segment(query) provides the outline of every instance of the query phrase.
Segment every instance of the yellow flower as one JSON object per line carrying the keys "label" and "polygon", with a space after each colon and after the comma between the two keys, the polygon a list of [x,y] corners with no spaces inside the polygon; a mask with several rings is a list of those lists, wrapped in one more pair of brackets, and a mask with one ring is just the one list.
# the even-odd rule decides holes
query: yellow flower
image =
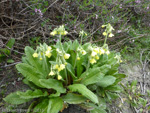
{"label": "yellow flower", "polygon": [[96,54],[95,59],[97,59],[98,61],[99,57],[98,54],[97,56]]}
{"label": "yellow flower", "polygon": [[120,58],[119,62],[122,63],[123,62]]}
{"label": "yellow flower", "polygon": [[97,47],[98,48],[94,48],[93,51],[97,53],[99,53],[99,48]]}
{"label": "yellow flower", "polygon": [[69,33],[66,31],[64,31],[60,34],[63,35],[67,35]]}
{"label": "yellow flower", "polygon": [[96,63],[96,61],[93,57],[91,60],[90,58],[90,63],[92,64]]}
{"label": "yellow flower", "polygon": [[65,62],[65,65],[67,65],[67,62]]}
{"label": "yellow flower", "polygon": [[71,55],[66,53],[64,56],[64,59],[69,59],[70,56]]}
{"label": "yellow flower", "polygon": [[80,57],[77,57],[77,60],[80,60]]}
{"label": "yellow flower", "polygon": [[107,25],[103,25],[101,27],[103,28]]}
{"label": "yellow flower", "polygon": [[108,51],[107,49],[106,54],[109,55],[110,53],[109,49]]}
{"label": "yellow flower", "polygon": [[48,74],[52,76],[56,74],[52,71]]}
{"label": "yellow flower", "polygon": [[34,58],[39,56],[38,55],[37,53],[36,53],[35,53],[32,55]]}
{"label": "yellow flower", "polygon": [[113,37],[115,35],[111,33],[110,32],[109,37]]}
{"label": "yellow flower", "polygon": [[103,35],[106,36],[108,34],[105,32],[103,32]]}
{"label": "yellow flower", "polygon": [[50,51],[51,51],[52,47],[51,49],[51,46],[48,46],[47,50]]}
{"label": "yellow flower", "polygon": [[62,78],[59,74],[58,76],[58,80],[61,80]]}
{"label": "yellow flower", "polygon": [[82,55],[85,55],[86,53],[85,49],[84,51],[83,49],[81,52]]}
{"label": "yellow flower", "polygon": [[93,51],[92,50],[91,56],[93,57],[97,55],[97,53]]}
{"label": "yellow flower", "polygon": [[42,57],[40,57],[40,60],[42,60]]}
{"label": "yellow flower", "polygon": [[49,59],[50,58],[52,54],[51,54],[49,50],[48,49],[45,53],[45,57],[46,55]]}
{"label": "yellow flower", "polygon": [[55,30],[51,32],[50,35],[55,36],[57,34],[57,30],[56,32]]}
{"label": "yellow flower", "polygon": [[100,55],[105,53],[104,49],[100,48],[102,49],[99,49],[99,53]]}
{"label": "yellow flower", "polygon": [[64,64],[60,64],[60,70],[62,70],[66,67],[65,66]]}
{"label": "yellow flower", "polygon": [[57,63],[54,67],[54,69],[58,69],[59,67],[59,65]]}

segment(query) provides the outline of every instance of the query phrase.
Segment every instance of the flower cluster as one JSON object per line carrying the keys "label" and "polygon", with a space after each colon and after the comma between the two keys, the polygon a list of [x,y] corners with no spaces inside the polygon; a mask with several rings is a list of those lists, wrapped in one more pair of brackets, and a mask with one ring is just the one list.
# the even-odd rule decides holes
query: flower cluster
{"label": "flower cluster", "polygon": [[42,19],[43,15],[43,14],[41,10],[36,8],[35,7],[35,11],[34,9],[35,13],[38,13]]}
{"label": "flower cluster", "polygon": [[103,54],[105,54],[109,55],[110,53],[108,49],[104,49],[96,46],[97,47],[92,48],[92,51],[90,57],[90,63],[93,64],[97,62],[98,59],[99,61],[99,56]]}
{"label": "flower cluster", "polygon": [[58,35],[67,35],[69,33],[65,30],[64,25],[63,25],[59,27],[54,29],[54,30],[49,34],[53,36]]}
{"label": "flower cluster", "polygon": [[[39,58],[41,60],[46,58],[51,64],[50,68],[49,77],[56,77],[52,75],[57,75],[57,79],[59,80],[63,80],[63,79],[60,72],[63,70],[67,71],[65,69],[68,64],[67,64],[69,60],[67,60],[71,57],[73,57],[69,51],[65,51],[61,43],[61,40],[58,41],[60,41],[59,46],[52,46],[52,47],[45,44],[46,45],[40,45],[32,56],[35,58]],[[107,44],[102,47],[95,46],[90,45],[89,48],[89,49],[84,50],[81,43],[79,46],[78,44],[76,55],[76,60],[80,60],[81,58],[82,57],[88,58],[88,64],[93,64],[97,63],[100,58],[100,56],[105,54],[108,55],[110,54],[110,50],[109,52]],[[54,36],[57,35],[59,35],[61,38],[61,35],[65,35],[69,32],[65,31],[65,29],[63,25],[59,27],[54,29],[50,34]],[[101,26],[104,27],[106,27],[106,34],[109,34],[109,37],[112,36],[112,30],[114,30],[112,26],[109,24]],[[118,63],[122,62],[122,61],[119,55],[117,57],[117,54],[114,58],[118,60]],[[84,31],[81,31],[80,34],[82,35],[86,35]],[[51,56],[52,58],[52,62],[54,63],[51,63]]]}
{"label": "flower cluster", "polygon": [[[38,47],[34,54],[32,56],[35,58],[39,58],[41,61],[45,55],[46,57],[50,58],[52,54],[52,52],[51,54],[52,50],[51,46],[47,46],[47,44],[45,49],[42,45],[39,47]],[[44,54],[43,55],[43,53],[44,53]]]}
{"label": "flower cluster", "polygon": [[52,76],[56,74],[57,74],[57,79],[59,80],[63,79],[62,78],[59,72],[65,69],[65,64],[59,64],[61,65],[58,64],[54,65],[52,68],[51,66],[51,70],[49,74],[51,76]]}
{"label": "flower cluster", "polygon": [[115,29],[110,25],[112,24],[109,23],[105,25],[102,25],[102,28],[106,27],[105,31],[103,33],[104,36],[113,37],[115,35],[111,32]]}

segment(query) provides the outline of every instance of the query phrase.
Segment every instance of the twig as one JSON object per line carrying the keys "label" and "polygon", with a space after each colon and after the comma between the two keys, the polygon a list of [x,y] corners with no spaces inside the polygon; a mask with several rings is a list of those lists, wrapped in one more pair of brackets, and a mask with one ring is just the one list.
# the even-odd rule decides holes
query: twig
{"label": "twig", "polygon": [[19,63],[22,63],[20,62],[16,62],[8,65],[2,66],[0,68],[4,68],[9,67],[15,65]]}

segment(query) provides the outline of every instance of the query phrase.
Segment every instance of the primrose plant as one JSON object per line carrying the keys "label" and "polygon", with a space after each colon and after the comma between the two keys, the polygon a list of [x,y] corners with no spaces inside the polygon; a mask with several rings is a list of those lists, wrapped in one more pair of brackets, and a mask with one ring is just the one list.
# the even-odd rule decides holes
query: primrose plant
{"label": "primrose plant", "polygon": [[[69,34],[65,29],[63,25],[59,27],[54,29],[50,34],[50,35],[58,37],[59,41],[54,45],[40,44],[35,51],[30,47],[25,47],[25,55],[22,59],[22,63],[16,65],[17,70],[24,76],[23,82],[31,87],[31,90],[28,90],[25,92],[18,91],[11,94],[4,98],[5,101],[11,104],[21,104],[30,101],[34,99],[29,107],[28,112],[33,111],[31,112],[46,113],[57,113],[64,110],[70,104],[76,104],[88,110],[92,113],[106,113],[106,103],[111,101],[119,96],[118,93],[122,90],[118,83],[126,76],[123,74],[118,74],[118,67],[121,61],[119,53],[110,52],[107,45],[105,40],[104,46],[100,47],[89,43],[82,44],[82,40],[80,43],[76,40],[72,42],[72,41],[62,43],[61,40],[62,36]],[[105,36],[112,35],[108,37],[112,37],[113,34],[111,33],[113,28],[110,24],[108,24],[101,27],[106,27],[105,33],[106,32]],[[83,35],[88,35],[83,30],[80,34],[81,40]]]}

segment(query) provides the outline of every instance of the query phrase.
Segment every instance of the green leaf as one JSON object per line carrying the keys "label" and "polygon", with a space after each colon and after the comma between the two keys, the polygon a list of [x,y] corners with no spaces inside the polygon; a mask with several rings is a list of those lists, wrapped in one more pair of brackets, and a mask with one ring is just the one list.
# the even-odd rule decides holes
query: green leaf
{"label": "green leaf", "polygon": [[17,96],[18,94],[21,98],[25,99],[29,99],[41,97],[43,96],[43,97],[48,95],[48,94],[45,90],[44,94],[41,90],[37,89],[33,91],[32,90],[28,90],[25,92],[17,91]]}
{"label": "green leaf", "polygon": [[6,45],[7,47],[12,48],[15,42],[15,39],[13,38],[11,38]]}
{"label": "green leaf", "polygon": [[96,83],[104,77],[104,74],[100,72],[98,72],[94,74],[88,74],[86,78],[81,81],[81,83],[82,83],[87,86],[88,85]]}
{"label": "green leaf", "polygon": [[59,92],[54,93],[56,94],[50,94],[50,96],[48,96],[49,98],[54,97],[59,97],[61,93]]}
{"label": "green leaf", "polygon": [[108,113],[103,109],[93,109],[95,110],[91,110],[90,113]]}
{"label": "green leaf", "polygon": [[84,96],[92,101],[92,102],[97,103],[98,103],[98,99],[96,95],[88,89],[85,85],[81,84],[72,84],[74,85],[70,85],[68,88],[72,91],[75,92],[79,92],[80,93]]}
{"label": "green leaf", "polygon": [[47,113],[48,104],[49,100],[47,99],[45,99],[41,101],[40,100],[39,104],[36,105],[33,110],[34,113]]}
{"label": "green leaf", "polygon": [[106,92],[107,97],[109,100],[113,100],[119,97],[118,94],[109,92]]}
{"label": "green leaf", "polygon": [[17,92],[13,92],[15,93],[12,93],[8,95],[4,98],[2,99],[8,103],[13,104],[17,104],[15,105],[20,104],[30,101],[32,99],[25,99],[21,98],[18,94],[17,96]]}
{"label": "green leaf", "polygon": [[13,59],[9,59],[8,58],[7,63],[14,63],[14,60]]}
{"label": "green leaf", "polygon": [[60,81],[53,79],[40,79],[39,81],[42,86],[49,89],[51,88],[56,90],[57,91],[61,93],[65,93],[66,91],[66,90],[63,86],[63,85]]}
{"label": "green leaf", "polygon": [[78,78],[77,77],[76,78],[74,69],[71,64],[67,63],[67,66],[66,67],[69,72],[73,78],[74,79]]}
{"label": "green leaf", "polygon": [[43,76],[39,73],[38,72],[36,69],[29,65],[24,63],[19,63],[21,64],[17,64],[16,67],[19,72],[28,80],[32,82],[36,85],[43,88],[44,87],[40,84],[39,79],[43,78],[41,77]]}
{"label": "green leaf", "polygon": [[29,81],[25,78],[24,80],[23,78],[23,83],[29,86],[30,86],[30,88],[34,89],[38,89],[39,87],[35,85],[35,84]]}
{"label": "green leaf", "polygon": [[83,96],[78,94],[70,93],[69,93],[61,98],[63,98],[63,102],[64,101],[70,104],[79,104],[84,102],[88,99]]}
{"label": "green leaf", "polygon": [[137,80],[133,80],[131,83],[131,87],[138,85],[137,84]]}
{"label": "green leaf", "polygon": [[84,79],[88,76],[92,76],[100,72],[104,74],[106,74],[111,67],[112,66],[106,65],[104,65],[100,67],[96,67],[88,70],[81,75],[80,78]]}
{"label": "green leaf", "polygon": [[115,82],[116,78],[112,76],[106,76],[100,80],[97,84],[97,85],[102,87],[106,87],[111,85]]}
{"label": "green leaf", "polygon": [[63,107],[63,100],[59,97],[55,98],[50,98],[49,101],[47,112],[48,113],[58,113]]}
{"label": "green leaf", "polygon": [[98,106],[103,109],[106,109],[107,105],[106,106],[106,102],[104,98],[99,97],[99,99],[98,97],[99,101]]}
{"label": "green leaf", "polygon": [[27,59],[30,64],[31,65],[36,68],[39,72],[43,73],[43,74],[46,78],[47,74],[45,70],[44,68],[43,70],[41,63],[39,62],[41,62],[38,58],[34,58],[32,55],[34,54],[34,51],[31,47],[27,46],[25,47],[25,51],[26,57]]}
{"label": "green leaf", "polygon": [[122,90],[122,89],[119,85],[114,85],[116,86],[110,86],[104,89],[112,92],[120,93]]}
{"label": "green leaf", "polygon": [[117,79],[121,79],[127,77],[125,76],[127,75],[118,73],[113,75],[111,76],[113,76],[117,78]]}
{"label": "green leaf", "polygon": [[72,50],[75,50],[76,51],[79,46],[79,42],[76,40],[75,40],[72,45]]}

